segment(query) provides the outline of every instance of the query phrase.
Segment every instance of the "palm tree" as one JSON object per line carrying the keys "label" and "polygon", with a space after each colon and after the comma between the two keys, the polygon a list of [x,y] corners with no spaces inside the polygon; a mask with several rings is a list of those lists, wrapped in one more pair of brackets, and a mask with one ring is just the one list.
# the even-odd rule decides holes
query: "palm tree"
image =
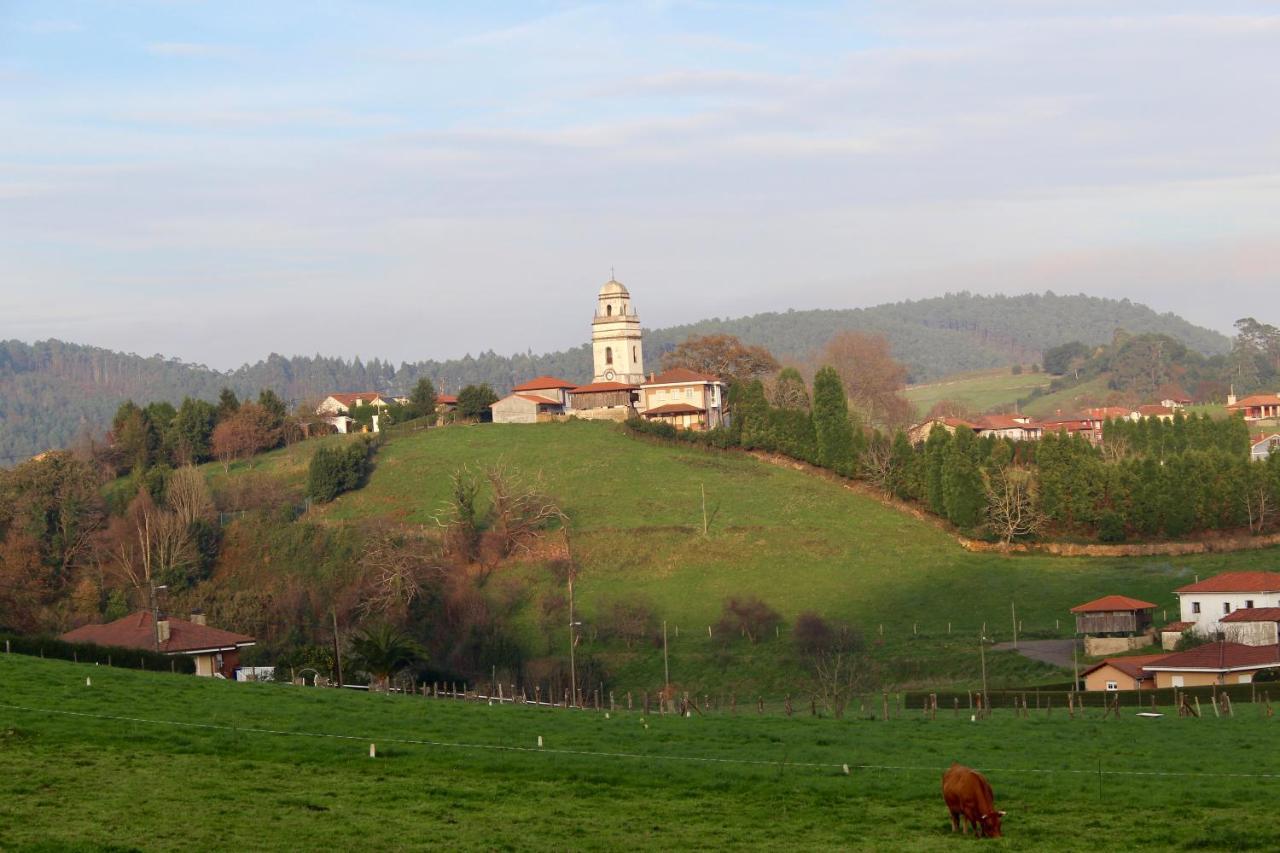
{"label": "palm tree", "polygon": [[387,690],[391,679],[399,671],[416,662],[426,660],[426,651],[404,631],[387,624],[383,624],[366,629],[352,639],[352,650],[355,664],[369,673],[373,680],[373,689]]}

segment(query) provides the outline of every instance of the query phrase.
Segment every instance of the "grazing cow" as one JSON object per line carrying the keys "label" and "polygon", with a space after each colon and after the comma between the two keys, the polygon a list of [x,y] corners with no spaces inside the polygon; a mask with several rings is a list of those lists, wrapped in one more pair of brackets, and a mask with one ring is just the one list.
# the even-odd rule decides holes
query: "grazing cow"
{"label": "grazing cow", "polygon": [[[986,778],[980,773],[954,762],[942,776],[942,791],[954,832],[961,829],[960,816],[964,817],[969,826],[973,827],[976,836],[1001,837],[1001,819],[1006,813],[995,809],[993,792]],[[968,826],[963,830],[968,833]]]}

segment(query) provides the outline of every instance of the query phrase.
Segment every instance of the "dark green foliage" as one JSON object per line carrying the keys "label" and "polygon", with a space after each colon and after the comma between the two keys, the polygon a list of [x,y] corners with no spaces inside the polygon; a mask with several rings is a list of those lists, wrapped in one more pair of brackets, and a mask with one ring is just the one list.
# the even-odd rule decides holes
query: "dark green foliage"
{"label": "dark green foliage", "polygon": [[734,418],[737,422],[741,445],[747,449],[775,450],[775,444],[769,414],[769,408],[762,383],[758,379],[745,382],[736,383],[737,392],[732,398]]}
{"label": "dark green foliage", "polygon": [[943,472],[945,461],[949,455],[952,436],[943,426],[935,424],[926,441],[924,448],[923,479],[923,497],[931,511],[940,516],[946,517],[946,510]]}
{"label": "dark green foliage", "polygon": [[949,521],[959,527],[969,529],[977,525],[982,516],[984,505],[984,489],[977,458],[980,450],[971,430],[961,429],[956,431],[945,455],[942,466],[942,495],[945,514]]}
{"label": "dark green foliage", "polygon": [[268,423],[271,429],[279,429],[287,414],[287,406],[275,391],[269,388],[265,388],[260,391],[258,398],[258,403],[266,412],[269,417]]}
{"label": "dark green foliage", "polygon": [[824,367],[815,374],[812,406],[818,465],[846,476],[852,476],[858,465],[853,425],[850,419],[844,388],[836,371],[830,367]]}
{"label": "dark green foliage", "polygon": [[405,632],[390,625],[372,626],[356,635],[351,642],[352,663],[369,674],[376,684],[386,685],[396,673],[419,661],[426,660],[426,651]]}
{"label": "dark green foliage", "polygon": [[1120,512],[1111,510],[1103,513],[1098,526],[1098,536],[1100,541],[1108,543],[1117,543],[1125,540],[1126,534],[1124,518]]}
{"label": "dark green foliage", "polygon": [[436,389],[430,379],[423,377],[416,384],[411,392],[406,414],[411,418],[423,418],[434,419],[436,415],[437,397]]}
{"label": "dark green foliage", "polygon": [[306,494],[313,500],[323,503],[331,501],[340,494],[360,487],[370,471],[370,458],[374,444],[369,439],[361,438],[343,445],[326,445],[319,447],[313,455],[309,467]]}
{"label": "dark green foliage", "polygon": [[210,459],[210,445],[211,435],[217,419],[217,411],[213,405],[203,400],[188,397],[183,400],[171,425],[167,443],[170,448],[173,459],[180,464],[199,464]]}
{"label": "dark green foliage", "polygon": [[228,387],[224,387],[219,391],[216,412],[216,421],[221,422],[239,410],[240,402],[238,397],[234,391]]}
{"label": "dark green foliage", "polygon": [[1091,349],[1079,341],[1072,341],[1047,349],[1043,355],[1043,365],[1045,372],[1056,375],[1063,375],[1071,372],[1074,363],[1088,358],[1091,353]]}
{"label": "dark green foliage", "polygon": [[120,469],[124,472],[136,469],[143,470],[152,463],[160,444],[159,436],[144,410],[140,408],[131,400],[127,400],[119,406],[113,419],[109,439],[116,453]]}
{"label": "dark green foliage", "polygon": [[0,647],[7,641],[12,653],[47,658],[98,664],[107,666],[163,672],[174,672],[192,675],[195,671],[194,659],[180,655],[170,656],[150,650],[104,646],[82,643],[71,643],[53,637],[0,634]]}
{"label": "dark green foliage", "polygon": [[487,383],[478,385],[468,385],[458,393],[457,413],[461,418],[485,421],[491,420],[492,416],[490,406],[498,401],[498,396]]}

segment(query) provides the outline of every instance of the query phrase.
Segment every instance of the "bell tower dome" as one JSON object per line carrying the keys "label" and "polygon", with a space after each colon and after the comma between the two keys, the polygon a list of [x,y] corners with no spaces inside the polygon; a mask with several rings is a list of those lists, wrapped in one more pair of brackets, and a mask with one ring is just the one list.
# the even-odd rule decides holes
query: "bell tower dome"
{"label": "bell tower dome", "polygon": [[641,322],[631,303],[631,296],[624,285],[612,278],[600,288],[592,327],[592,340],[594,363],[593,382],[617,382],[639,386],[644,380]]}

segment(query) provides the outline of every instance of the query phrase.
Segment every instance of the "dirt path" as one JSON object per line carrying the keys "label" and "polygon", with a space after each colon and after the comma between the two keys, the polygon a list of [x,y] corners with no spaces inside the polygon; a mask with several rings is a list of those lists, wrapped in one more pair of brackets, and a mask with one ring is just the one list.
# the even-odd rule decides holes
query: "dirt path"
{"label": "dirt path", "polygon": [[[1063,640],[1024,640],[1019,642],[1016,651],[1024,656],[1037,661],[1069,669],[1073,667],[1073,649],[1076,641],[1069,639]],[[1015,650],[1012,642],[1004,642],[993,645],[992,649],[998,651]]]}

